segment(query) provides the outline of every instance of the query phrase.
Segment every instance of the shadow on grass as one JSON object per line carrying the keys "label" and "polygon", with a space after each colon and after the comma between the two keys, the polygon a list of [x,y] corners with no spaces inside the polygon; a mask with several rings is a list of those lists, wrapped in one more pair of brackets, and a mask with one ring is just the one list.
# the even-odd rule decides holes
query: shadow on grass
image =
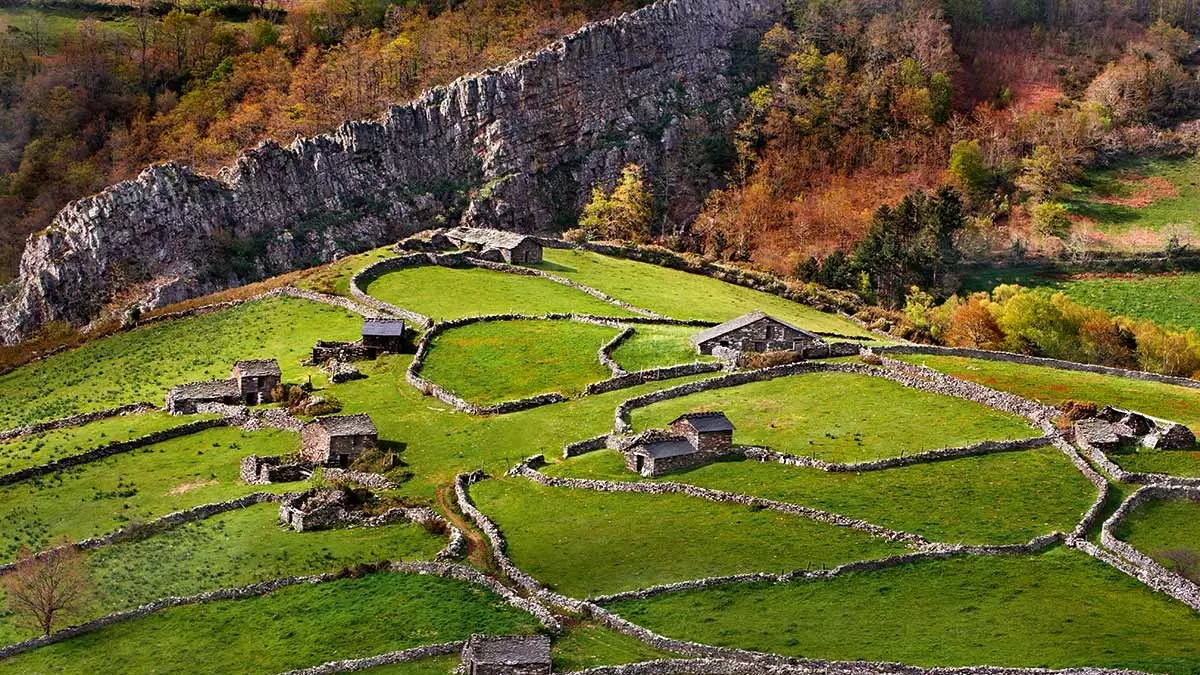
{"label": "shadow on grass", "polygon": [[529,266],[547,272],[574,272],[578,270],[574,267],[563,265],[553,262],[543,260],[542,262]]}

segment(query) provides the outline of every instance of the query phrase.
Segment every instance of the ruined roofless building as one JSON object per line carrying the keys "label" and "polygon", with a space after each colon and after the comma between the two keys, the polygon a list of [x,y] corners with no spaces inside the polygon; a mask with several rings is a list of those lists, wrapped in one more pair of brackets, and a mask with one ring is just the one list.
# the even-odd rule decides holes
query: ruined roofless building
{"label": "ruined roofless building", "polygon": [[480,635],[472,635],[464,647],[462,653],[462,662],[466,669],[467,675],[549,675],[552,671],[549,636],[532,636],[493,637]]}
{"label": "ruined roofless building", "polygon": [[382,318],[366,318],[363,323],[362,334],[362,346],[371,350],[372,354],[383,353],[398,353],[403,351],[405,326],[404,321],[400,319]]}
{"label": "ruined roofless building", "polygon": [[316,464],[333,467],[347,468],[367,449],[376,448],[378,441],[378,432],[370,416],[366,414],[321,416],[304,426],[301,431],[302,445],[301,453],[305,459]]}
{"label": "ruined roofless building", "polygon": [[747,352],[788,351],[801,351],[806,347],[824,342],[820,336],[770,316],[761,311],[757,310],[703,331],[693,336],[690,341],[699,354],[712,354],[715,347],[722,347]]}
{"label": "ruined roofless building", "polygon": [[446,231],[445,236],[457,246],[480,251],[485,258],[490,251],[495,251],[503,261],[512,264],[528,264],[541,262],[543,258],[543,246],[531,237],[517,233],[488,228],[457,227]]}

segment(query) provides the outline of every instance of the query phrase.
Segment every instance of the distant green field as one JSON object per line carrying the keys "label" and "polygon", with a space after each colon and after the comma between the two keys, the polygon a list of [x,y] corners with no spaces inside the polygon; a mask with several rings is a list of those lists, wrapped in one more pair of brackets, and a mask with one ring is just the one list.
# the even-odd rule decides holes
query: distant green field
{"label": "distant green field", "polygon": [[971,557],[917,563],[877,571],[846,574],[833,579],[782,584],[741,584],[669,594],[642,601],[625,601],[612,607],[619,615],[668,636],[718,645],[823,659],[893,661],[922,666],[961,666],[979,664],[1060,668],[1096,666],[1185,675],[1200,672],[1200,617],[1190,608],[1079,552],[1060,548],[1040,555]]}
{"label": "distant green field", "polygon": [[43,53],[56,53],[65,38],[76,31],[82,22],[89,19],[95,20],[103,30],[110,31],[119,36],[132,36],[136,29],[133,20],[117,11],[97,12],[78,9],[19,6],[0,7],[0,19],[10,32],[16,33],[32,48],[33,36],[41,34]]}
{"label": "distant green field", "polygon": [[477,484],[470,491],[479,509],[494,520],[508,539],[511,557],[523,570],[567,595],[578,597],[616,592],[701,577],[758,571],[778,572],[815,567],[827,567],[855,560],[876,558],[903,552],[907,548],[859,532],[776,512],[729,504],[719,504],[685,496],[612,493],[545,487],[521,478],[488,480]]}
{"label": "distant green field", "polygon": [[1072,212],[1096,222],[1104,231],[1120,233],[1136,228],[1156,231],[1168,226],[1176,226],[1195,235],[1200,232],[1200,162],[1195,157],[1184,159],[1160,158],[1142,158],[1108,169],[1089,172],[1078,184],[1069,187],[1072,195],[1067,203]]}
{"label": "distant green field", "polygon": [[914,390],[884,379],[843,373],[813,373],[706,391],[632,410],[631,418],[636,430],[664,427],[680,414],[693,411],[724,410],[735,426],[734,443],[766,446],[781,452],[809,456],[832,462],[855,462],[909,454],[944,447],[962,446],[981,441],[1026,438],[1040,435],[1025,421],[961,399]]}
{"label": "distant green field", "polygon": [[901,355],[896,358],[912,363],[926,365],[954,376],[1053,405],[1057,405],[1067,400],[1076,400],[1137,410],[1150,415],[1180,422],[1195,430],[1200,430],[1200,389],[1104,375],[1069,371],[1052,368],[1004,362],[943,356]]}
{"label": "distant green field", "polygon": [[609,316],[631,316],[631,312],[570,287],[546,279],[477,268],[460,269],[435,266],[426,266],[390,272],[371,282],[364,290],[371,295],[391,304],[440,320],[485,314],[510,313],[536,314],[555,313],[576,313]]}
{"label": "distant green field", "polygon": [[620,366],[629,372],[698,361],[712,361],[716,359],[712,356],[698,355],[690,343],[688,338],[703,329],[694,326],[650,325],[636,324],[634,335],[623,343],[615,351],[613,356]]}
{"label": "distant green field", "polygon": [[143,401],[161,404],[167,389],[174,384],[204,379],[227,378],[236,359],[278,358],[286,381],[295,381],[316,370],[300,366],[317,339],[352,340],[361,335],[361,317],[346,311],[311,301],[285,297],[248,303],[227,310],[153,325],[109,337],[22,367],[0,376],[0,428]]}
{"label": "distant green field", "polygon": [[1175,476],[1192,477],[1200,476],[1200,450],[1192,451],[1168,450],[1152,450],[1139,447],[1129,451],[1108,453],[1109,458],[1127,471],[1146,473],[1162,473]]}
{"label": "distant green field", "polygon": [[[652,480],[681,482],[708,488],[751,495],[839,513],[890,528],[917,533],[933,541],[974,544],[998,544],[1019,543],[1053,531],[1070,531],[1097,497],[1095,489],[1062,453],[1051,447],[1033,450],[993,454],[864,473],[835,473],[750,460],[726,461]],[[544,471],[550,475],[609,480],[647,480],[625,469],[622,455],[614,451],[600,451],[548,466]]]}
{"label": "distant green field", "polygon": [[473,584],[429,576],[383,573],[359,578],[288,587],[259,598],[215,602],[169,609],[140,619],[126,621],[0,662],[0,672],[28,675],[105,673],[119,663],[120,672],[133,674],[179,672],[211,675],[274,673],[347,658],[357,658],[434,643],[462,640],[474,633],[503,635],[534,632],[536,624],[532,617],[506,604],[497,596]]}
{"label": "distant green field", "polygon": [[619,329],[570,321],[507,321],[475,323],[446,331],[436,337],[422,372],[423,376],[473,403],[487,404],[551,392],[573,395],[581,393],[586,385],[609,377],[611,372],[599,362],[597,350],[619,333]]}
{"label": "distant green field", "polygon": [[0,472],[8,473],[32,466],[40,465],[72,455],[76,455],[114,442],[128,440],[211,416],[171,416],[161,412],[121,416],[98,421],[82,426],[48,431],[32,435],[22,436],[0,444]]}
{"label": "distant green field", "polygon": [[1171,566],[1164,553],[1171,549],[1188,549],[1200,555],[1200,503],[1180,500],[1163,500],[1149,502],[1139,507],[1124,521],[1116,535],[1140,551],[1166,565]]}
{"label": "distant green field", "polygon": [[595,288],[631,304],[676,318],[708,320],[722,322],[758,308],[804,329],[858,336],[873,337],[849,320],[769,294],[729,284],[704,276],[644,263],[573,250],[547,249],[542,269]]}

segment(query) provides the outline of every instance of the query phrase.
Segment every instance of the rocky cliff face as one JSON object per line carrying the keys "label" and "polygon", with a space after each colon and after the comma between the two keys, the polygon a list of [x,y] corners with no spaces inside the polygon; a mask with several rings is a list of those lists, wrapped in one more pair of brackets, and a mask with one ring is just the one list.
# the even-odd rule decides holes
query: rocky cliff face
{"label": "rocky cliff face", "polygon": [[496,70],[462,78],[407,105],[391,107],[379,121],[346,123],[331,134],[296,141],[287,147],[269,142],[249,151],[213,178],[174,164],[156,165],[135,178],[65,207],[47,231],[30,237],[11,299],[0,313],[0,341],[13,344],[51,320],[85,323],[130,288],[149,289],[148,305],[165,304],[382,244],[431,225],[465,222],[528,232],[546,232],[570,225],[596,181],[611,183],[623,165],[636,161],[669,185],[667,209],[681,220],[694,213],[704,190],[711,186],[712,140],[724,136],[735,121],[735,103],[748,79],[744,71],[763,32],[784,15],[783,0],[664,0],[637,12],[588,26],[537,53]]}

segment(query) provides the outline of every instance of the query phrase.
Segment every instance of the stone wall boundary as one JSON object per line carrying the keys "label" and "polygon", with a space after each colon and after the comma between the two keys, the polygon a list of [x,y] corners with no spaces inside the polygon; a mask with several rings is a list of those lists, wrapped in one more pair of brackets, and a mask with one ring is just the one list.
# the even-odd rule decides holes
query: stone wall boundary
{"label": "stone wall boundary", "polygon": [[969,445],[936,449],[912,454],[855,463],[831,463],[812,457],[777,452],[765,447],[747,446],[736,447],[737,451],[749,459],[766,462],[817,469],[828,472],[859,472],[872,471],[987,454],[1025,450],[1049,446],[1052,442],[1048,435],[1033,438],[1004,441],[984,441]]}
{"label": "stone wall boundary", "polygon": [[149,413],[160,409],[160,407],[148,402],[140,402],[88,413],[82,413],[4,430],[0,432],[0,442],[5,442],[19,437],[72,427],[81,426],[105,419],[121,416]]}
{"label": "stone wall boundary", "polygon": [[563,447],[562,454],[562,458],[567,459],[607,448],[610,438],[610,434],[603,434],[598,436],[567,444]]}
{"label": "stone wall boundary", "polygon": [[1200,487],[1200,477],[1187,477],[1158,473],[1129,472],[1115,462],[1100,448],[1092,444],[1080,435],[1076,435],[1076,443],[1087,452],[1088,456],[1093,462],[1116,480],[1120,482],[1152,486]]}
{"label": "stone wall boundary", "polygon": [[289,286],[283,286],[245,298],[209,304],[169,313],[154,315],[138,321],[127,329],[132,329],[183,318],[187,318],[216,312],[263,300],[282,297],[291,297],[321,303],[346,310],[367,318],[372,317],[387,316],[347,298]]}
{"label": "stone wall boundary", "polygon": [[1085,513],[1068,538],[1086,538],[1087,534],[1097,523],[1103,512],[1109,496],[1111,488],[1107,480],[1093,468],[1078,452],[1072,445],[1059,437],[1053,437],[1052,442],[1057,449],[1065,454],[1072,463],[1093,485],[1097,490],[1097,498]]}
{"label": "stone wall boundary", "polygon": [[603,365],[610,371],[610,375],[614,378],[627,374],[626,370],[616,362],[613,356],[614,351],[635,334],[635,329],[631,326],[626,326],[613,338],[599,349],[597,354],[599,362]]}
{"label": "stone wall boundary", "polygon": [[1158,485],[1151,485],[1140,488],[1127,498],[1120,506],[1101,526],[1100,543],[1141,570],[1141,574],[1151,581],[1142,580],[1148,585],[1185,603],[1195,610],[1200,610],[1200,586],[1181,575],[1171,572],[1158,562],[1117,537],[1115,531],[1134,510],[1147,502],[1163,500],[1185,500],[1200,504],[1200,487],[1189,487]]}
{"label": "stone wall boundary", "polygon": [[895,663],[843,662],[815,662],[811,660],[781,658],[781,662],[772,664],[751,662],[725,657],[701,657],[688,659],[662,659],[615,666],[599,666],[570,672],[566,675],[925,675],[1145,675],[1136,671],[1095,668],[1069,668],[1060,670],[982,666],[924,668]]}
{"label": "stone wall boundary", "polygon": [[441,656],[446,656],[459,654],[467,641],[456,641],[429,645],[386,653],[376,656],[327,662],[321,665],[287,671],[278,675],[336,675],[340,673],[356,672],[377,667]]}
{"label": "stone wall boundary", "polygon": [[232,421],[228,418],[198,420],[167,429],[158,431],[128,441],[115,441],[103,446],[77,454],[68,456],[43,464],[0,475],[0,486],[7,486],[34,478],[96,461],[151,445],[197,433],[204,430],[231,425]]}

